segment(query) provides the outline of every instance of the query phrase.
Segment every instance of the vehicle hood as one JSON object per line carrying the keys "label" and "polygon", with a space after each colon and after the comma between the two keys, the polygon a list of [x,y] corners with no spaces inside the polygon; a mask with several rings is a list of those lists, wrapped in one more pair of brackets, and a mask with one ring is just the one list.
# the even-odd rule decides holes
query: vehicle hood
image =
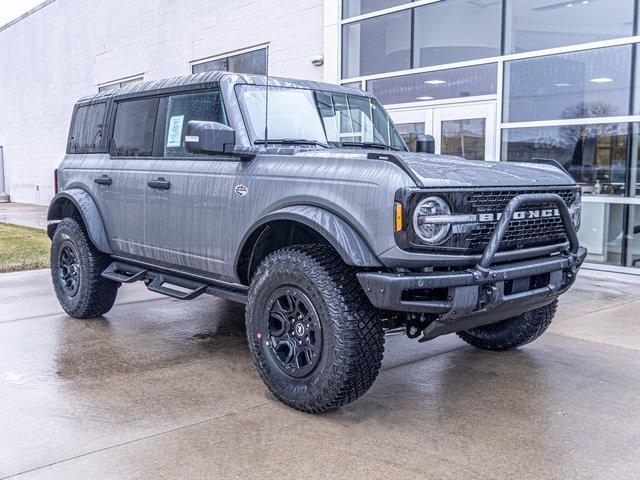
{"label": "vehicle hood", "polygon": [[[489,187],[569,185],[576,184],[571,176],[563,170],[555,166],[547,164],[466,160],[459,157],[384,150],[324,149],[314,149],[293,153],[298,156],[333,158],[361,158],[366,161],[391,161],[407,171],[420,187]],[[380,156],[382,159],[368,158],[370,154],[375,157]]]}
{"label": "vehicle hood", "polygon": [[400,158],[422,184],[417,186],[434,187],[503,186],[531,186],[562,185],[575,184],[574,180],[564,171],[552,165],[545,164],[467,160],[457,157],[449,156],[398,152],[393,154]]}

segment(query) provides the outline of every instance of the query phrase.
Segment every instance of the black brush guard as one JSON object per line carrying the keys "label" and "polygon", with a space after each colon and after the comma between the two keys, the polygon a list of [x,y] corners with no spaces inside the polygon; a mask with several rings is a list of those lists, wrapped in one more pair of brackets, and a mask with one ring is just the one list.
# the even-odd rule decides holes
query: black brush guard
{"label": "black brush guard", "polygon": [[[498,322],[550,303],[573,284],[578,270],[586,255],[586,249],[580,246],[568,207],[558,194],[541,193],[517,195],[507,204],[492,236],[476,266],[468,270],[453,272],[410,273],[360,272],[357,277],[372,304],[380,309],[417,314],[424,318],[427,313],[431,320],[422,331],[423,339],[429,339],[444,334]],[[554,204],[558,208],[568,240],[568,247],[560,254],[493,266],[493,260],[516,211],[523,206],[532,204]],[[418,293],[427,298],[432,291],[437,299],[412,299],[411,293]],[[544,285],[532,288],[532,278],[544,279]],[[509,291],[505,289],[506,284],[510,286]]]}

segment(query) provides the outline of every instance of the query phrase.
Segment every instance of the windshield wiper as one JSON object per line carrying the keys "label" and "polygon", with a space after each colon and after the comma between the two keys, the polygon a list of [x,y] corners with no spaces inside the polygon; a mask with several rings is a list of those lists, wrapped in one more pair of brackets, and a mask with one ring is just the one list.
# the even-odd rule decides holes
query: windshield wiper
{"label": "windshield wiper", "polygon": [[388,149],[396,151],[402,150],[380,142],[356,142],[348,141],[346,142],[341,142],[340,146],[360,146],[364,147],[373,148]]}
{"label": "windshield wiper", "polygon": [[284,138],[280,139],[267,139],[269,140],[261,139],[255,140],[254,144],[289,144],[312,145],[316,145],[321,146],[325,148],[329,148],[329,145],[323,142],[315,140],[303,139]]}

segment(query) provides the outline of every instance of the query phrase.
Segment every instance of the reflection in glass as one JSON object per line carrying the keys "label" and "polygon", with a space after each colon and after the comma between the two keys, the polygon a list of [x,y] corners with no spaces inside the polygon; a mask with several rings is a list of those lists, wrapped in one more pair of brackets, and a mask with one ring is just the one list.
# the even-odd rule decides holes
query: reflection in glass
{"label": "reflection in glass", "polygon": [[343,87],[354,88],[361,90],[362,90],[361,82],[359,81],[355,81],[357,82],[346,82],[341,84]]}
{"label": "reflection in glass", "polygon": [[415,9],[414,36],[414,67],[423,67],[489,57],[500,55],[501,35],[501,2],[490,0],[481,0],[471,2],[467,0],[446,0],[420,7]]}
{"label": "reflection in glass", "polygon": [[342,32],[342,78],[348,78],[398,70],[410,69],[411,35],[411,9],[344,25]]}
{"label": "reflection in glass", "polygon": [[139,83],[143,81],[143,77],[139,77],[133,79],[125,80],[120,82],[102,86],[98,87],[98,91],[100,92],[114,90],[124,87],[128,85]]}
{"label": "reflection in glass", "polygon": [[514,61],[505,63],[504,122],[512,122],[615,116],[629,114],[631,82],[631,68],[632,46],[626,45],[616,47],[606,48]]}
{"label": "reflection in glass", "polygon": [[610,124],[542,127],[507,129],[503,130],[502,159],[512,161],[530,161],[536,158],[552,159],[560,162],[583,188],[584,194],[625,195],[626,166],[629,144],[629,125],[625,124]]}
{"label": "reflection in glass", "polygon": [[485,160],[485,118],[479,118],[477,119],[447,120],[441,122],[441,153],[444,155],[453,155],[462,157],[471,160]]}
{"label": "reflection in glass", "polygon": [[407,75],[396,77],[378,79],[367,81],[367,90],[371,92],[384,104],[394,104],[399,103],[473,96],[495,94],[497,81],[497,64],[487,64],[432,72]]}
{"label": "reflection in glass", "polygon": [[514,53],[537,50],[624,37],[633,35],[634,0],[582,0],[563,2],[544,0],[508,0],[506,4],[506,53]]}
{"label": "reflection in glass", "polygon": [[629,196],[640,196],[640,164],[639,160],[640,154],[640,124],[634,123],[632,127],[630,165],[629,179],[630,177],[630,187]]}
{"label": "reflection in glass", "polygon": [[204,121],[212,121],[227,124],[221,94],[218,90],[202,93],[175,95],[161,100],[167,104],[166,111],[164,146],[164,157],[182,157],[193,156],[186,148],[184,141],[188,122],[193,120]]}
{"label": "reflection in glass", "polygon": [[192,66],[192,73],[200,73],[210,71],[227,71],[239,73],[251,74],[266,75],[267,71],[267,48],[261,48],[261,49],[230,56],[201,63]]}
{"label": "reflection in glass", "polygon": [[630,205],[629,208],[628,236],[627,259],[626,265],[633,267],[640,267],[640,206],[636,205]]}
{"label": "reflection in glass", "polygon": [[619,266],[623,264],[622,260],[625,205],[600,202],[583,202],[581,226],[579,232],[580,243],[588,250],[587,262],[609,264]]}
{"label": "reflection in glass", "polygon": [[343,0],[342,5],[342,17],[346,19],[352,17],[365,14],[403,4],[412,0]]}
{"label": "reflection in glass", "polygon": [[395,125],[398,132],[407,145],[409,151],[416,152],[416,144],[418,135],[421,135],[425,133],[425,122],[416,122],[414,123],[401,123]]}

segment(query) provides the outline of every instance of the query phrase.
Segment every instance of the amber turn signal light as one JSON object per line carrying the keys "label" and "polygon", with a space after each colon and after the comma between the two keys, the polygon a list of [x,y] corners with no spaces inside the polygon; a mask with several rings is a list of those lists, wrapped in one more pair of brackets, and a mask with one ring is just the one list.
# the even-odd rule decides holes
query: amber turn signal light
{"label": "amber turn signal light", "polygon": [[399,202],[395,202],[394,209],[395,214],[394,217],[394,221],[395,231],[398,232],[403,230],[403,211],[402,204]]}

